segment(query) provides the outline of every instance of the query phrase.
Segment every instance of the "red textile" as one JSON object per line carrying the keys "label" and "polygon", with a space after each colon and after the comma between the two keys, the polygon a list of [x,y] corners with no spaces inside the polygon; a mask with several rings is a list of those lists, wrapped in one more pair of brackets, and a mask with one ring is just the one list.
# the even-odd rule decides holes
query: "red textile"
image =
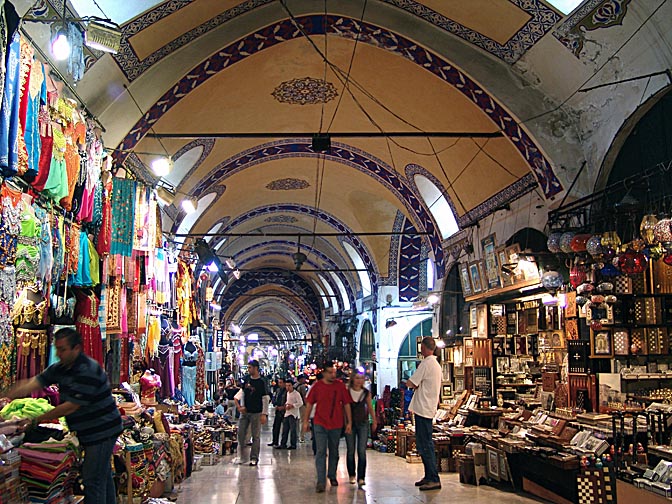
{"label": "red textile", "polygon": [[352,402],[350,395],[342,381],[336,380],[330,384],[326,384],[322,379],[312,386],[306,399],[308,403],[314,404],[315,412],[314,423],[323,427],[328,430],[339,429],[343,427],[344,419],[343,406]]}
{"label": "red textile", "polygon": [[104,357],[102,347],[102,339],[100,327],[98,320],[98,313],[99,299],[92,293],[87,295],[80,291],[75,289],[75,294],[77,301],[75,308],[75,325],[77,330],[82,336],[83,349],[84,353],[97,361],[104,368]]}
{"label": "red textile", "polygon": [[102,221],[96,249],[100,256],[104,256],[110,254],[111,244],[111,235],[112,231],[111,224],[111,206],[110,197],[112,186],[111,182],[105,186],[103,194]]}

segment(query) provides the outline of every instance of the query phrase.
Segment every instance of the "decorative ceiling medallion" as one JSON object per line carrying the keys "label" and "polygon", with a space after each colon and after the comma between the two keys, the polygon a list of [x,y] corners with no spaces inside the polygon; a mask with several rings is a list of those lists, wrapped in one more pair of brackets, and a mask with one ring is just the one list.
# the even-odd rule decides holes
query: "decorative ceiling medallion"
{"label": "decorative ceiling medallion", "polygon": [[271,182],[266,185],[266,188],[270,190],[275,191],[299,190],[308,188],[310,185],[308,181],[302,179],[290,178],[284,178],[282,179],[278,179]]}
{"label": "decorative ceiling medallion", "polygon": [[277,215],[275,216],[271,216],[265,219],[264,222],[269,223],[295,223],[299,220],[295,217],[287,215]]}
{"label": "decorative ceiling medallion", "polygon": [[278,102],[301,105],[325,103],[335,98],[338,94],[333,84],[324,80],[308,77],[304,77],[282,82],[271,94]]}

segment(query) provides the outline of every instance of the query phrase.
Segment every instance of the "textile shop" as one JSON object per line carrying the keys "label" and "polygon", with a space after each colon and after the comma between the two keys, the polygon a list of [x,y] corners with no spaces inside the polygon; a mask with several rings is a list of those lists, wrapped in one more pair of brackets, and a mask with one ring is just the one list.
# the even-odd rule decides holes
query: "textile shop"
{"label": "textile shop", "polygon": [[[226,423],[205,428],[204,416],[194,404],[205,402],[205,339],[202,330],[191,332],[199,320],[192,294],[193,268],[162,238],[161,217],[153,189],[123,170],[112,174],[110,157],[102,145],[99,126],[69,99],[8,14],[4,16],[8,37],[0,119],[0,207],[0,389],[5,390],[19,380],[33,378],[57,360],[51,340],[56,329],[71,325],[82,335],[84,352],[106,369],[127,430],[120,438],[115,467],[119,491],[141,498],[162,493],[191,473],[195,450],[210,455],[220,450],[219,438],[235,439],[233,428]],[[63,423],[42,425],[25,434],[17,432],[18,419],[35,417],[58,404],[59,390],[49,387],[32,398],[14,400],[0,411],[0,450],[1,466],[0,502],[63,502],[78,491],[78,461],[81,454],[76,438]],[[157,408],[157,400],[176,398],[174,404]]]}

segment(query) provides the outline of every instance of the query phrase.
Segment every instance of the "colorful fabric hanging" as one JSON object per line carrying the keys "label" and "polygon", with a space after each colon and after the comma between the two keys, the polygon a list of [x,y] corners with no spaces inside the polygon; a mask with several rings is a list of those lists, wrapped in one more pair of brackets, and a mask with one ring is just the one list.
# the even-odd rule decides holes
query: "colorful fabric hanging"
{"label": "colorful fabric hanging", "polygon": [[110,254],[119,254],[126,257],[131,257],[133,248],[135,213],[135,206],[134,206],[137,182],[131,180],[114,178],[112,184],[112,192],[110,204],[112,217],[111,222],[111,241]]}

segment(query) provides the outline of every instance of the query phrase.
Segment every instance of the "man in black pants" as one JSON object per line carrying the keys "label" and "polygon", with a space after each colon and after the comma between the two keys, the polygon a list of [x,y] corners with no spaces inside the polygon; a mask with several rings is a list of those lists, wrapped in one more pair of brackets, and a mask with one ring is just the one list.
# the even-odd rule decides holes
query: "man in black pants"
{"label": "man in black pants", "polygon": [[273,435],[272,442],[268,444],[268,446],[279,447],[280,435],[284,419],[285,410],[284,410],[287,394],[285,386],[284,379],[280,378],[277,381],[277,387],[272,400],[272,404],[275,408],[275,414],[272,431]]}

